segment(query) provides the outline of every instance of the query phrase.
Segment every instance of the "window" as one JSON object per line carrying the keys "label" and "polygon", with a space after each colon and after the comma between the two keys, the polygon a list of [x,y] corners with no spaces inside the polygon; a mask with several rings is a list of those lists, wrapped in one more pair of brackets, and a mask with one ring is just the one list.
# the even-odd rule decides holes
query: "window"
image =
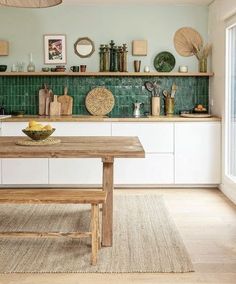
{"label": "window", "polygon": [[226,28],[226,138],[226,170],[226,176],[232,180],[232,181],[236,182],[236,23]]}

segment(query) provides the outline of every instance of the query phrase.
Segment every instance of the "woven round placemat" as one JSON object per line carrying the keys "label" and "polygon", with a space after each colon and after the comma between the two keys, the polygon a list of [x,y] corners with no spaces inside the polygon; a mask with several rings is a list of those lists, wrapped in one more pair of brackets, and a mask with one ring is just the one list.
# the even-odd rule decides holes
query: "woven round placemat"
{"label": "woven round placemat", "polygon": [[185,57],[188,57],[193,55],[193,45],[195,45],[197,47],[201,46],[203,43],[202,37],[201,36],[195,29],[188,27],[183,27],[176,31],[175,35],[174,36],[174,45],[177,52],[181,55]]}
{"label": "woven round placemat", "polygon": [[52,145],[57,144],[61,142],[61,140],[53,137],[50,137],[44,140],[42,140],[36,141],[37,140],[32,140],[29,138],[24,139],[20,140],[17,141],[16,144],[22,146],[39,146]]}
{"label": "woven round placemat", "polygon": [[95,88],[88,93],[86,97],[85,104],[87,109],[92,115],[101,116],[108,114],[113,109],[115,102],[115,100],[113,94],[107,89],[103,87],[97,87],[99,88]]}

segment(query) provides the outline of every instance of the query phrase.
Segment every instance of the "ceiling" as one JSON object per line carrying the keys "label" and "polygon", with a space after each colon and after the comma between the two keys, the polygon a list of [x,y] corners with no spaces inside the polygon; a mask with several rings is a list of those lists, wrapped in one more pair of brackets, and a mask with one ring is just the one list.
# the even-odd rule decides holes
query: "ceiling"
{"label": "ceiling", "polygon": [[208,5],[214,1],[215,0],[63,0],[63,3],[66,4],[124,4],[150,4],[173,4],[178,5],[187,4],[204,5]]}

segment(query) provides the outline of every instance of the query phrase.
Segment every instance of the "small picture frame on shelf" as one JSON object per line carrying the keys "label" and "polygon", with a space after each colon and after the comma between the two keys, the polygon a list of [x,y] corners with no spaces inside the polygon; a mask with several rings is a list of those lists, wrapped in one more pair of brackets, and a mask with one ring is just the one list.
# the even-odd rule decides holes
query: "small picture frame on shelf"
{"label": "small picture frame on shelf", "polygon": [[135,56],[147,56],[147,40],[133,40],[132,43],[132,55]]}
{"label": "small picture frame on shelf", "polygon": [[47,64],[66,64],[66,35],[44,35],[44,63]]}

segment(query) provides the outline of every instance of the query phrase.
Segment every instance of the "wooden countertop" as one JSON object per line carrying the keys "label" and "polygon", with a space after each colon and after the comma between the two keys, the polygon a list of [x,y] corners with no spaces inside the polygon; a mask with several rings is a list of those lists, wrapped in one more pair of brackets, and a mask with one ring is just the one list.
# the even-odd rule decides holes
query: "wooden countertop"
{"label": "wooden countertop", "polygon": [[29,120],[33,120],[41,122],[192,122],[215,121],[221,121],[221,117],[215,117],[215,116],[208,118],[186,118],[178,116],[152,116],[136,118],[132,117],[125,117],[123,118],[119,117],[109,118],[111,117],[101,116],[83,115],[61,116],[40,116],[36,115],[34,116],[30,115],[26,115],[22,117],[14,117],[7,118],[0,120],[0,121],[7,122],[28,122]]}

